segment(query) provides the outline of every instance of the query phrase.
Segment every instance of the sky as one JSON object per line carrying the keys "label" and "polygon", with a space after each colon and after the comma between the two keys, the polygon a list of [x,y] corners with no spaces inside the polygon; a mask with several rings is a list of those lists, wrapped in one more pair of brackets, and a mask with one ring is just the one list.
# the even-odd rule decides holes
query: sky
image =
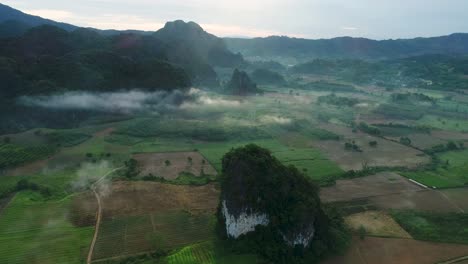
{"label": "sky", "polygon": [[134,29],[154,31],[164,26],[165,22],[179,19],[197,22],[207,31],[219,36],[263,37],[273,35],[284,35],[305,38],[329,38],[341,36],[363,37],[375,39],[388,39],[439,36],[453,33],[468,32],[468,0],[281,0],[238,0],[234,1],[212,0],[76,0],[72,1],[62,0],[2,0],[2,3],[27,13],[79,26],[103,29]]}

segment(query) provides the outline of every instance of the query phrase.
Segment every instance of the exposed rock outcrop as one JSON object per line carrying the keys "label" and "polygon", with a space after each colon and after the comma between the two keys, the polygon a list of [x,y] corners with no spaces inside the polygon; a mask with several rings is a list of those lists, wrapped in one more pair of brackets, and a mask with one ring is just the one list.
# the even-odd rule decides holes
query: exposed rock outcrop
{"label": "exposed rock outcrop", "polygon": [[268,215],[264,214],[251,212],[250,210],[246,210],[242,211],[239,215],[235,215],[230,213],[226,205],[226,201],[222,201],[222,213],[225,219],[226,231],[228,236],[234,238],[238,238],[239,236],[255,230],[255,227],[259,225],[263,226],[267,226],[269,223]]}

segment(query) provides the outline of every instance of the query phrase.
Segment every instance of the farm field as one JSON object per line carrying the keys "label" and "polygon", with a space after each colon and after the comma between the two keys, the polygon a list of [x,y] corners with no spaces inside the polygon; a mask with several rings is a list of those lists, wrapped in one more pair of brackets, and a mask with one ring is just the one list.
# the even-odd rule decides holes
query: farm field
{"label": "farm field", "polygon": [[[344,170],[359,170],[363,168],[363,164],[367,164],[367,166],[382,167],[403,167],[414,168],[420,166],[429,162],[429,157],[420,151],[405,146],[397,143],[368,135],[361,132],[353,133],[351,128],[337,125],[327,125],[322,127],[344,137],[344,140],[336,141],[319,141],[313,144],[326,155],[325,156],[339,165]],[[345,142],[353,142],[362,150],[360,151],[345,150]],[[368,146],[371,141],[378,142],[376,147]]]}
{"label": "farm field", "polygon": [[166,179],[175,179],[183,172],[187,172],[197,176],[204,174],[211,175],[216,175],[217,173],[215,169],[197,152],[173,152],[171,153],[150,153],[134,154],[133,157],[137,160],[139,165],[142,169],[139,175],[149,175],[151,174],[157,176],[161,175]]}
{"label": "farm field", "polygon": [[405,178],[395,173],[389,172],[384,172],[360,178],[337,180],[335,186],[323,187],[320,193],[321,199],[327,202],[346,201],[371,197],[380,196],[410,192],[417,192],[423,190],[423,188],[409,181]]}
{"label": "farm field", "polygon": [[363,230],[364,234],[370,236],[390,237],[397,238],[405,238],[409,239],[412,238],[410,234],[403,229],[390,215],[384,212],[380,211],[368,211],[364,212],[350,215],[345,218],[346,223],[353,231],[357,233]]}
{"label": "farm field", "polygon": [[410,239],[382,238],[374,237],[367,237],[362,240],[356,237],[353,241],[351,247],[345,255],[331,258],[322,264],[337,264],[344,263],[357,264],[374,263],[391,264],[396,263],[411,264],[416,263],[427,264],[431,264],[467,255],[468,253],[468,247],[464,245],[437,243],[427,242]]}
{"label": "farm field", "polygon": [[81,263],[85,258],[89,244],[93,231],[93,227],[75,227],[68,218],[68,206],[70,203],[70,199],[65,199],[61,201],[51,202],[28,202],[31,194],[25,193],[21,193],[16,195],[10,203],[8,207],[1,212],[0,225],[0,262],[5,263]]}
{"label": "farm field", "polygon": [[446,214],[426,212],[396,211],[392,213],[393,218],[407,231],[411,234],[411,236],[417,239],[438,242],[468,244],[467,233],[466,227],[468,222],[468,215],[464,213],[452,213]]}

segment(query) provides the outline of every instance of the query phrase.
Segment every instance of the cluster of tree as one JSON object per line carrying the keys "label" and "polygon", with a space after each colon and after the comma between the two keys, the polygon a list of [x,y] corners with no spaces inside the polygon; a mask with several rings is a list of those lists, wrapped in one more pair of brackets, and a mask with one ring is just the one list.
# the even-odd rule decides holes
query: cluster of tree
{"label": "cluster of tree", "polygon": [[411,126],[403,124],[395,123],[389,122],[391,123],[383,124],[377,124],[373,125],[382,128],[397,128],[413,130],[413,131],[423,133],[430,133],[432,128],[424,125]]}
{"label": "cluster of tree", "polygon": [[354,98],[337,96],[336,94],[332,93],[333,94],[318,97],[317,103],[322,104],[322,103],[326,104],[338,106],[344,106],[351,107],[359,103],[359,100],[358,100]]}
{"label": "cluster of tree", "polygon": [[429,154],[434,154],[436,153],[450,151],[461,150],[465,149],[464,143],[462,142],[458,142],[450,141],[445,144],[439,144],[434,146],[427,150],[424,151]]}
{"label": "cluster of tree", "polygon": [[409,93],[395,93],[391,95],[391,97],[392,101],[400,103],[401,102],[414,102],[412,101],[421,102],[427,102],[433,104],[437,103],[435,98],[434,98],[421,93],[411,93],[407,92]]}
{"label": "cluster of tree", "polygon": [[22,191],[27,190],[36,191],[40,193],[43,197],[49,197],[53,194],[52,193],[49,187],[32,182],[26,179],[22,179],[18,181],[15,188],[15,191]]}
{"label": "cluster of tree", "polygon": [[381,132],[379,128],[369,125],[368,124],[364,122],[360,122],[357,126],[358,129],[365,133],[372,135],[377,136],[381,135]]}
{"label": "cluster of tree", "polygon": [[399,142],[404,145],[409,146],[413,143],[412,142],[410,138],[406,137],[400,137]]}
{"label": "cluster of tree", "polygon": [[124,162],[124,169],[123,173],[126,178],[130,179],[134,178],[140,174],[140,171],[138,165],[138,161],[135,159],[132,158]]}
{"label": "cluster of tree", "polygon": [[[219,235],[233,248],[240,251],[258,253],[272,262],[281,263],[309,263],[329,254],[343,251],[349,243],[349,234],[344,226],[342,217],[335,211],[323,206],[318,195],[318,187],[309,180],[295,167],[282,165],[268,150],[252,144],[232,150],[225,155],[222,160],[221,193],[221,199],[231,214],[238,215],[244,210],[250,212],[265,213],[270,220],[267,226],[256,226],[255,231],[244,234],[235,240],[227,236],[224,217],[220,208],[218,212]],[[313,238],[307,246],[300,244],[292,246],[285,241],[285,237],[308,231],[312,225],[314,231]]]}
{"label": "cluster of tree", "polygon": [[345,150],[358,152],[362,152],[362,149],[356,144],[354,140],[350,142],[345,142],[344,147]]}

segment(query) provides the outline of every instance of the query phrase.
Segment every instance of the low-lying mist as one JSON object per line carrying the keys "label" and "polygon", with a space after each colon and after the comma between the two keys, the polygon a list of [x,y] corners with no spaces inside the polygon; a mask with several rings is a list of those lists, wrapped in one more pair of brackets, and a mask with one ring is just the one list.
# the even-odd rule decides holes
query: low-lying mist
{"label": "low-lying mist", "polygon": [[120,113],[148,112],[157,111],[164,109],[177,107],[185,101],[193,99],[191,95],[178,90],[169,92],[165,91],[147,92],[132,90],[133,91],[111,92],[105,92],[101,93],[91,92],[82,92],[76,91],[44,96],[24,96],[19,99],[19,103],[24,105],[56,109],[68,109],[85,110],[105,112]]}
{"label": "low-lying mist", "polygon": [[94,92],[81,92],[77,91],[43,96],[24,96],[19,98],[18,102],[22,105],[47,108],[51,109],[78,110],[85,110],[112,113],[138,113],[142,112],[147,113],[158,112],[166,110],[183,109],[189,109],[206,106],[207,107],[235,107],[240,106],[241,102],[236,100],[226,100],[219,96],[213,95],[198,89],[193,88],[188,91],[175,90],[170,92],[166,91],[146,92],[136,90],[116,92],[104,92],[100,93]]}

